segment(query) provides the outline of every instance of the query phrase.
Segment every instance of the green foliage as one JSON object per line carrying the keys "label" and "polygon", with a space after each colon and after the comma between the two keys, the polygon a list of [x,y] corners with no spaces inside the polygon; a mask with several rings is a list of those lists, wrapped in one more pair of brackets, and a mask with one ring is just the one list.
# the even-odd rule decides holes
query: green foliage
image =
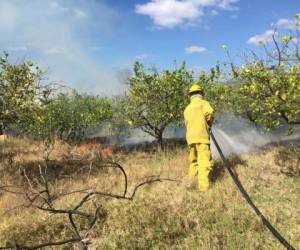
{"label": "green foliage", "polygon": [[5,128],[12,128],[20,133],[25,132],[46,141],[50,142],[56,137],[68,141],[76,141],[81,140],[89,128],[97,127],[102,122],[108,119],[112,116],[111,111],[111,105],[109,99],[90,95],[80,94],[75,91],[69,94],[59,93],[55,98],[50,98],[53,90],[51,85],[40,85],[41,78],[43,74],[39,67],[29,61],[14,65],[8,63],[8,54],[6,52],[0,60],[0,135]]}
{"label": "green foliage", "polygon": [[46,105],[40,107],[38,111],[34,113],[30,123],[28,125],[29,132],[47,141],[52,140],[56,137],[66,141],[73,142],[80,141],[85,135],[88,129],[94,128],[100,125],[104,121],[108,120],[111,116],[111,107],[109,99],[85,94],[80,94],[74,90],[72,93],[66,94],[60,93],[57,97],[50,99]]}
{"label": "green foliage", "polygon": [[200,76],[199,77],[198,84],[203,86],[204,92],[204,97],[212,106],[216,112],[220,113],[225,112],[229,109],[230,105],[230,101],[229,97],[230,89],[228,85],[224,83],[220,80],[220,71],[218,66],[216,67],[211,69],[210,72],[204,72],[206,71],[201,72]]}
{"label": "green foliage", "polygon": [[[256,124],[261,126],[268,130],[271,130],[286,125],[291,125],[300,124],[300,56],[299,52],[300,38],[299,27],[300,29],[300,16],[298,12],[295,17],[295,32],[292,31],[287,34],[279,35],[278,30],[274,29],[273,44],[264,45],[265,53],[264,57],[257,55],[255,51],[251,51],[254,59],[245,58],[243,64],[239,66],[231,64],[231,70],[233,74],[232,82],[236,83],[230,86],[229,97],[230,108],[237,114],[245,117]],[[291,126],[287,130],[288,135],[294,132]]]}
{"label": "green foliage", "polygon": [[273,69],[267,69],[262,63],[254,62],[248,65],[240,67],[238,73],[237,79],[242,83],[239,86],[233,89],[232,94],[233,106],[236,113],[244,115],[257,124],[261,125],[267,129],[271,129],[279,127],[285,124],[295,124],[300,123],[300,64],[295,66],[287,67],[280,67]]}
{"label": "green foliage", "polygon": [[3,131],[1,130],[6,128],[12,124],[16,123],[20,117],[25,113],[31,112],[38,104],[37,100],[39,95],[40,87],[39,83],[43,74],[39,67],[35,65],[30,61],[26,61],[19,64],[13,65],[8,62],[8,55],[5,51],[4,54],[0,60],[0,126],[1,134]]}
{"label": "green foliage", "polygon": [[129,78],[129,90],[125,98],[120,102],[120,113],[124,120],[133,128],[138,128],[156,138],[161,143],[164,130],[170,125],[181,123],[183,111],[187,103],[188,99],[187,95],[189,86],[193,83],[193,76],[191,72],[186,69],[186,65],[184,63],[177,69],[171,71],[165,70],[159,73],[154,66],[152,69],[146,70],[141,63],[136,62],[134,66],[134,75]]}
{"label": "green foliage", "polygon": [[[69,94],[60,94],[55,98],[49,98],[52,92],[51,88],[43,88],[39,85],[43,73],[36,65],[28,61],[15,65],[9,64],[7,52],[0,60],[0,135],[4,128],[14,125],[45,140],[49,140],[55,136],[68,141],[76,141],[82,139],[88,128],[96,127],[103,121],[110,120],[110,126],[117,129],[118,133],[129,128],[139,128],[157,139],[161,145],[164,131],[168,126],[181,124],[183,111],[189,101],[188,90],[191,84],[198,83],[204,87],[204,98],[210,102],[216,112],[220,113],[230,111],[247,118],[256,124],[260,125],[269,130],[288,124],[291,125],[300,124],[300,32],[300,13],[296,13],[295,18],[295,32],[291,31],[286,34],[280,34],[275,28],[272,45],[263,44],[266,54],[263,60],[252,50],[252,59],[245,57],[242,65],[234,65],[229,54],[228,48],[224,45],[223,47],[230,60],[230,80],[222,81],[219,66],[212,68],[210,72],[202,72],[196,81],[192,71],[188,71],[184,62],[178,69],[159,71],[154,67],[147,69],[139,62],[135,63],[133,76],[129,78],[129,90],[123,98],[110,99],[100,98],[96,96],[82,95],[76,92]],[[293,130],[290,126],[288,133],[292,134]]]}

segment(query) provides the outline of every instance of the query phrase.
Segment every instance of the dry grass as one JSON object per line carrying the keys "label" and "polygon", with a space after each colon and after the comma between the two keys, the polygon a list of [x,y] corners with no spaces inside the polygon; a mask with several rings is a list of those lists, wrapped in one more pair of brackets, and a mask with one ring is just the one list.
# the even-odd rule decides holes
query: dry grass
{"label": "dry grass", "polygon": [[[53,168],[52,188],[62,191],[86,188],[118,192],[122,190],[121,176],[112,170],[89,168],[89,163],[99,151],[109,156],[114,156],[124,167],[128,175],[131,192],[133,186],[147,176],[159,175],[162,177],[175,179],[179,182],[161,182],[141,189],[133,202],[106,199],[98,200],[107,211],[108,215],[105,221],[99,221],[91,234],[92,242],[91,249],[232,249],[283,249],[260,222],[244,201],[220,162],[216,160],[216,170],[214,174],[214,182],[209,192],[199,193],[196,187],[186,178],[187,168],[187,153],[185,148],[176,147],[165,152],[135,151],[128,153],[113,153],[111,148],[103,149],[98,145],[92,143],[75,147],[57,142],[50,157]],[[298,148],[287,145],[283,146],[277,145],[258,152],[230,158],[241,181],[257,205],[276,227],[296,248],[300,250],[300,193],[299,160]],[[33,209],[15,209],[0,217],[0,246],[9,241],[31,244],[51,239],[61,239],[70,235],[63,216],[52,216]],[[22,166],[33,172],[37,164],[42,164],[44,152],[42,145],[28,140],[9,139],[1,144],[0,182],[8,184],[22,184],[22,178],[18,177],[18,169]],[[0,193],[0,215],[19,204],[23,201],[15,194]],[[62,207],[71,205],[81,196],[77,194],[57,202]],[[84,209],[92,209],[90,203]]]}

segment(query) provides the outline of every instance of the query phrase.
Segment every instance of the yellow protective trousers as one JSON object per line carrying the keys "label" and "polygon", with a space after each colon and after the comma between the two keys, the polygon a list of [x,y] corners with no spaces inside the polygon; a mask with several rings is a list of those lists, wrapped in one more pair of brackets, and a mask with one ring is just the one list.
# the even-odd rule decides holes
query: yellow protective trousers
{"label": "yellow protective trousers", "polygon": [[212,168],[213,163],[212,160],[210,148],[210,144],[209,144],[195,143],[197,144],[193,144],[189,145],[189,164],[190,162],[189,171],[189,176],[194,177],[192,176],[197,176],[198,178],[198,182],[199,190],[201,191],[205,191],[208,189],[209,185],[209,174]]}

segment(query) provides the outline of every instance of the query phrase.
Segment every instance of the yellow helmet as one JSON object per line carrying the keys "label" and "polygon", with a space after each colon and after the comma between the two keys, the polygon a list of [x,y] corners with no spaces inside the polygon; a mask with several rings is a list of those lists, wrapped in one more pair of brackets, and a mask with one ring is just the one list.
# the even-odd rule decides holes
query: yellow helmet
{"label": "yellow helmet", "polygon": [[189,90],[189,94],[194,93],[192,92],[196,92],[203,91],[203,90],[202,86],[195,84],[191,86]]}

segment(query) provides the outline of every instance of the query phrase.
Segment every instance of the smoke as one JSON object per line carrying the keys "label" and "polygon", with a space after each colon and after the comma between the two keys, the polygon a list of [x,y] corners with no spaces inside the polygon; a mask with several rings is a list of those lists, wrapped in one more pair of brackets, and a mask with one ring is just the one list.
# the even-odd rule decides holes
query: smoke
{"label": "smoke", "polygon": [[[262,147],[270,144],[282,142],[292,142],[300,145],[300,127],[294,127],[295,131],[292,135],[287,135],[287,131],[288,127],[284,127],[275,130],[271,132],[267,132],[261,128],[257,127],[247,120],[239,117],[236,117],[230,114],[224,114],[219,120],[213,127],[213,132],[215,136],[217,141],[224,152],[225,155],[234,154],[238,155],[244,153],[250,152],[258,150]],[[218,155],[215,145],[212,145],[212,149],[213,155]]]}
{"label": "smoke", "polygon": [[109,46],[104,46],[103,42],[114,37],[118,37],[120,28],[122,25],[122,15],[103,1],[95,0],[29,0],[0,0],[0,48],[9,52],[11,62],[17,62],[23,58],[29,58],[35,62],[45,70],[47,81],[63,82],[63,84],[84,92],[96,94],[109,95],[122,93],[123,87],[119,82],[115,74],[115,70],[106,62],[101,59],[109,50]]}
{"label": "smoke", "polygon": [[[257,127],[249,121],[240,117],[236,117],[231,114],[224,114],[219,117],[213,126],[212,131],[224,154],[227,155],[233,154],[238,155],[259,150],[260,148],[269,144],[283,142],[292,142],[300,145],[300,126],[294,127],[295,130],[293,134],[288,136],[286,133],[287,131],[287,126],[268,133],[261,128]],[[133,129],[129,135],[125,136],[120,136],[117,138],[111,138],[111,142],[115,143],[117,142],[128,146],[146,143],[150,143],[154,141],[153,137],[145,133],[139,129]],[[185,127],[172,127],[167,129],[164,134],[164,139],[172,140],[173,139],[185,141]],[[103,136],[107,135],[107,130],[103,129],[95,133],[91,137]],[[211,143],[212,152],[213,156],[218,156],[218,152],[212,141]]]}
{"label": "smoke", "polygon": [[[248,120],[240,117],[236,117],[233,115],[228,113],[220,115],[215,123],[212,128],[212,132],[214,133],[215,137],[223,152],[226,155],[234,154],[239,155],[243,153],[252,152],[260,149],[260,148],[269,144],[283,142],[292,142],[300,145],[300,126],[294,128],[295,130],[293,134],[288,136],[286,132],[287,132],[288,127],[284,127],[275,130],[269,133],[263,129],[256,126]],[[166,131],[164,138],[178,138],[185,139],[185,128],[171,128]],[[217,150],[212,141],[211,143],[212,152],[214,156],[218,156]]]}

